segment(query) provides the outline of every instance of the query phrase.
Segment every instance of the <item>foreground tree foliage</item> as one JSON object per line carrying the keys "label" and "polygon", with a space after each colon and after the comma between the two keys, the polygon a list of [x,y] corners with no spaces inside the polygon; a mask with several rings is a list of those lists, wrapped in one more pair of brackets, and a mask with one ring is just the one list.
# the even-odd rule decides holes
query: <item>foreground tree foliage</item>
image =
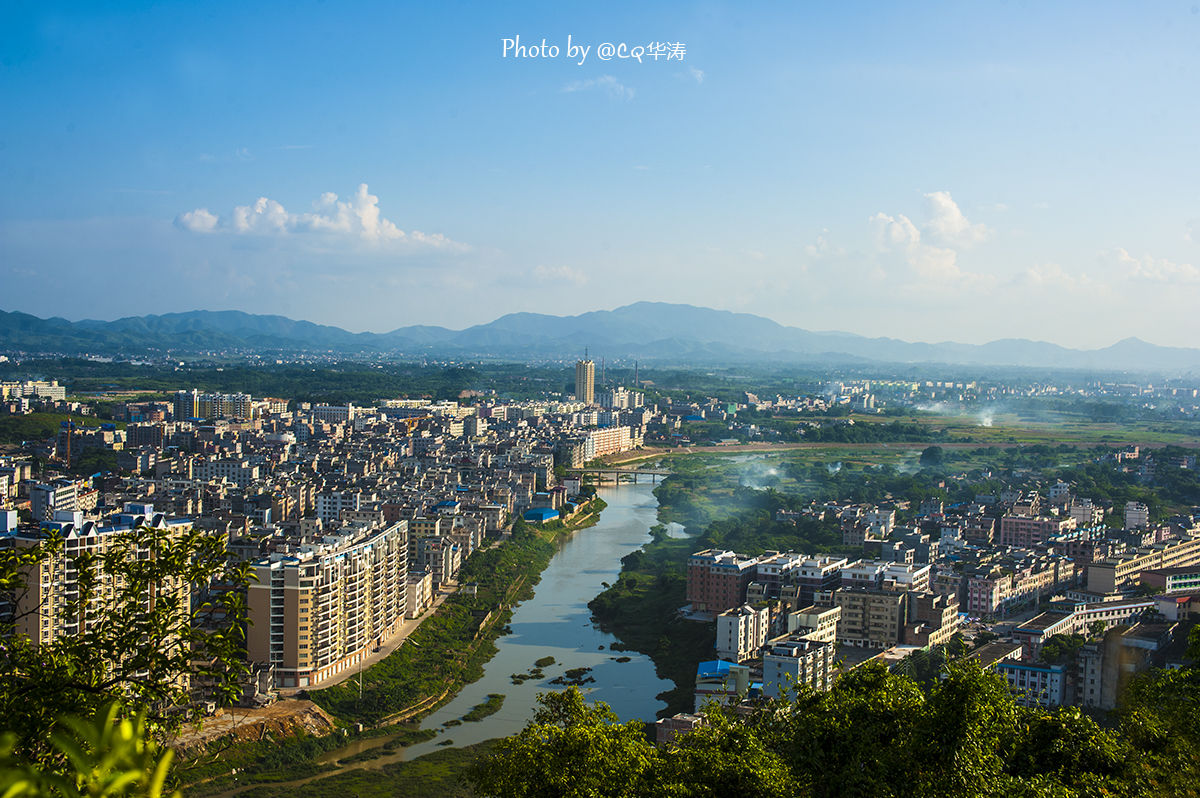
{"label": "foreground tree foliage", "polygon": [[[74,551],[60,538],[49,536],[36,544],[0,547],[0,603],[5,611],[0,626],[0,731],[9,737],[11,761],[23,761],[44,771],[72,772],[73,764],[55,735],[63,723],[91,723],[120,707],[119,717],[140,717],[137,728],[161,740],[202,713],[192,697],[197,686],[218,703],[229,703],[239,695],[244,666],[244,587],[248,579],[246,565],[229,565],[223,538],[193,530],[182,531],[141,526],[118,535],[104,551]],[[77,591],[66,595],[66,604],[53,612],[40,604],[28,576],[40,569],[74,571]],[[41,624],[40,616],[52,624],[69,623],[72,631],[40,645],[21,632],[27,619]]]}
{"label": "foreground tree foliage", "polygon": [[[113,702],[90,721],[69,715],[61,720],[61,728],[50,735],[50,743],[70,765],[64,772],[48,769],[38,763],[30,763],[12,755],[13,735],[7,735],[0,743],[0,794],[6,798],[90,798],[94,796],[133,798],[162,798],[167,794],[165,785],[173,753],[168,749],[160,750],[151,738],[144,711],[129,717],[120,704]],[[170,798],[178,798],[179,792],[172,792]]]}
{"label": "foreground tree foliage", "polygon": [[543,708],[523,731],[497,744],[492,755],[474,766],[468,778],[480,793],[501,798],[592,798],[600,796],[768,796],[921,798],[935,796],[950,798],[1200,796],[1200,756],[1195,743],[1200,733],[1200,683],[1194,670],[1160,674],[1137,682],[1114,729],[1106,729],[1076,709],[1053,711],[1017,706],[1002,679],[967,662],[949,665],[945,677],[924,690],[908,678],[871,664],[843,677],[828,694],[802,690],[790,700],[764,703],[747,715],[735,715],[715,706],[706,711],[707,726],[658,748],[643,735],[637,722],[621,724],[604,704],[588,705],[577,690],[542,696]]}

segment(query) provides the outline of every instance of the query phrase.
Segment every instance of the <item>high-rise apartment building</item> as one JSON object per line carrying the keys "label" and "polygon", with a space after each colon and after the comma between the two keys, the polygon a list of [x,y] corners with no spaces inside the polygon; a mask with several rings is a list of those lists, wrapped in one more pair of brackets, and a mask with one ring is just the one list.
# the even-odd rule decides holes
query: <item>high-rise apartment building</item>
{"label": "high-rise apartment building", "polygon": [[248,420],[254,417],[254,405],[251,395],[243,393],[231,394],[207,393],[202,394],[195,389],[176,392],[174,402],[174,412],[176,420],[186,420],[192,418],[198,418],[207,420],[229,418]]}
{"label": "high-rise apartment building", "polygon": [[756,608],[746,604],[722,612],[717,617],[717,634],[715,647],[719,658],[734,662],[742,662],[752,658],[767,641],[769,630],[770,613],[766,606]]}
{"label": "high-rise apartment building", "polygon": [[408,589],[407,568],[408,523],[402,520],[388,526],[324,538],[322,543],[287,554],[276,554],[252,565],[257,581],[248,587],[247,655],[252,663],[273,665],[277,687],[304,687],[316,685],[362,662],[369,652],[393,636],[405,619]]}
{"label": "high-rise apartment building", "polygon": [[588,405],[594,404],[595,366],[594,361],[587,359],[576,362],[575,381],[575,396],[577,401],[581,401]]}
{"label": "high-rise apartment building", "polygon": [[[130,558],[149,557],[151,553],[132,548],[131,533],[137,526],[148,525],[181,534],[191,529],[193,523],[184,519],[169,519],[153,510],[153,506],[130,504],[124,511],[101,522],[92,520],[84,521],[82,513],[59,509],[53,511],[51,520],[43,521],[36,526],[15,529],[0,538],[0,545],[30,547],[41,543],[49,533],[62,537],[62,547],[23,572],[25,587],[15,598],[13,608],[17,634],[25,634],[35,646],[51,643],[61,638],[77,636],[105,620],[104,611],[118,597],[120,577],[98,567],[88,612],[82,613],[72,601],[77,600],[80,587],[79,559],[84,555],[99,557],[114,549],[127,553]],[[183,612],[190,612],[192,586],[181,579],[153,586],[147,602],[166,595],[175,595]]]}
{"label": "high-rise apartment building", "polygon": [[198,390],[193,389],[191,390],[181,390],[176,393],[174,403],[174,416],[177,421],[184,421],[189,419],[198,417],[200,412],[199,401],[200,394]]}
{"label": "high-rise apartment building", "polygon": [[205,419],[217,419],[230,418],[248,420],[253,417],[253,401],[250,395],[242,393],[236,394],[200,394],[198,402],[198,416]]}

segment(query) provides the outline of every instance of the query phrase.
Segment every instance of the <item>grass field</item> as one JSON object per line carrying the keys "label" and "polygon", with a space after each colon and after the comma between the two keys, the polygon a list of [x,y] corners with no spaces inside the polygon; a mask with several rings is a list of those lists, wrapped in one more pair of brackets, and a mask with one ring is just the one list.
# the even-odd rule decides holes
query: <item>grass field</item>
{"label": "grass field", "polygon": [[360,768],[318,779],[299,786],[283,785],[262,785],[240,793],[241,798],[295,798],[300,795],[309,798],[470,798],[478,794],[461,778],[466,768],[479,757],[488,752],[494,744],[490,741],[461,748],[449,748],[431,753],[414,760],[385,765],[379,769]]}
{"label": "grass field", "polygon": [[1200,421],[1185,420],[1165,421],[1098,422],[1064,413],[1010,413],[964,415],[919,413],[901,416],[855,415],[854,423],[906,423],[942,430],[955,442],[984,445],[995,444],[1057,444],[1068,443],[1090,445],[1136,443],[1144,445],[1165,445],[1200,446]]}
{"label": "grass field", "polygon": [[95,428],[107,423],[114,423],[119,430],[125,427],[124,422],[110,422],[90,416],[85,416],[38,412],[25,415],[0,416],[0,444],[18,445],[26,441],[42,442],[58,434],[61,424],[69,419],[76,425],[76,429]]}

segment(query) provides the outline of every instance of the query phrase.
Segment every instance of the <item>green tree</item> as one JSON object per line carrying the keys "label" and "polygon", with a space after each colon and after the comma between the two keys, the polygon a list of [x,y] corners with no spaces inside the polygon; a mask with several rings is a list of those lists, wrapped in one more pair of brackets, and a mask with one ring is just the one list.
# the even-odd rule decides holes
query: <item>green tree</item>
{"label": "green tree", "polygon": [[[1194,666],[1177,670],[1153,671],[1133,680],[1126,689],[1119,709],[1120,731],[1139,755],[1131,762],[1132,780],[1148,795],[1177,796],[1200,796],[1200,750],[1195,743],[1200,737],[1200,669]],[[1197,627],[1193,627],[1192,643],[1197,640]]]}
{"label": "green tree", "polygon": [[[731,713],[715,707],[705,711],[707,725],[658,748],[649,744],[637,724],[619,724],[606,706],[589,707],[577,691],[541,698],[544,708],[523,732],[498,744],[495,755],[476,764],[469,778],[477,790],[489,796],[764,796],[924,798],[929,795],[963,798],[1196,795],[1199,782],[1194,741],[1200,729],[1195,671],[1178,672],[1143,683],[1117,730],[1104,729],[1075,709],[1053,710],[1016,705],[1004,679],[970,661],[952,662],[927,690],[877,664],[867,664],[842,677],[828,693],[799,688],[794,695]],[[1165,699],[1173,705],[1159,712],[1155,704]]]}
{"label": "green tree", "polygon": [[[173,753],[170,749],[160,750],[151,738],[144,712],[121,719],[126,714],[120,704],[112,702],[91,721],[69,715],[61,720],[62,728],[50,734],[50,743],[69,764],[64,774],[13,756],[14,735],[7,735],[0,749],[0,794],[7,798],[119,798],[162,798]],[[173,792],[171,798],[178,798],[179,792]]]}
{"label": "green tree", "polygon": [[920,456],[919,462],[922,467],[936,467],[942,465],[944,458],[944,452],[941,446],[930,446],[923,450]]}
{"label": "green tree", "polygon": [[[114,532],[108,547],[97,552],[67,548],[62,537],[48,536],[30,545],[11,545],[0,550],[0,589],[11,609],[0,628],[0,714],[4,730],[15,734],[13,755],[48,768],[65,765],[61,748],[53,744],[53,734],[65,717],[95,718],[115,701],[144,716],[145,729],[163,738],[200,714],[191,689],[200,685],[224,704],[238,697],[244,666],[245,588],[249,566],[229,563],[224,538],[194,530],[183,531],[141,526],[126,532]],[[62,607],[44,606],[27,576],[41,569],[75,575]],[[69,634],[59,633],[50,642],[36,642],[25,633],[31,619],[36,630],[43,620],[53,625],[68,624]]]}
{"label": "green tree", "polygon": [[493,754],[475,763],[468,772],[468,778],[482,794],[510,798],[590,798],[596,796],[626,796],[644,794],[648,785],[647,777],[658,761],[658,750],[647,741],[641,721],[618,723],[618,717],[603,703],[588,705],[579,689],[571,688],[563,692],[544,694],[538,699],[541,706],[530,723],[519,733],[498,743]]}
{"label": "green tree", "polygon": [[779,754],[769,748],[763,736],[750,724],[740,722],[717,705],[705,711],[706,724],[693,732],[679,736],[662,752],[651,773],[652,788],[647,795],[687,798],[703,796],[741,796],[745,798],[784,798],[796,795],[796,786],[787,765]]}

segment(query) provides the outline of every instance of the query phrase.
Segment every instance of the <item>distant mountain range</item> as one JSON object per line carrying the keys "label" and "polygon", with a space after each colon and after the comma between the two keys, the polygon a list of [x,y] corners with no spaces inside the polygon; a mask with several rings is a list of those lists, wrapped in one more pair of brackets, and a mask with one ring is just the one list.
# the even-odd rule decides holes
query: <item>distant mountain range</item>
{"label": "distant mountain range", "polygon": [[168,353],[179,356],[235,350],[268,353],[330,352],[341,355],[538,360],[578,357],[586,347],[598,358],[635,358],[648,363],[711,365],[739,362],[812,364],[883,363],[940,363],[982,366],[1011,366],[1200,374],[1200,349],[1161,347],[1131,337],[1101,350],[1077,350],[1025,339],[1004,339],[981,345],[953,343],[917,343],[834,332],[814,332],[782,325],[762,317],[679,304],[640,302],[611,310],[564,317],[530,313],[507,314],[489,323],[457,331],[435,326],[409,326],[386,333],[352,333],[342,329],[271,315],[257,315],[234,311],[200,311],[124,318],[113,321],[42,319],[25,313],[0,311],[0,353],[23,352],[139,356]]}

